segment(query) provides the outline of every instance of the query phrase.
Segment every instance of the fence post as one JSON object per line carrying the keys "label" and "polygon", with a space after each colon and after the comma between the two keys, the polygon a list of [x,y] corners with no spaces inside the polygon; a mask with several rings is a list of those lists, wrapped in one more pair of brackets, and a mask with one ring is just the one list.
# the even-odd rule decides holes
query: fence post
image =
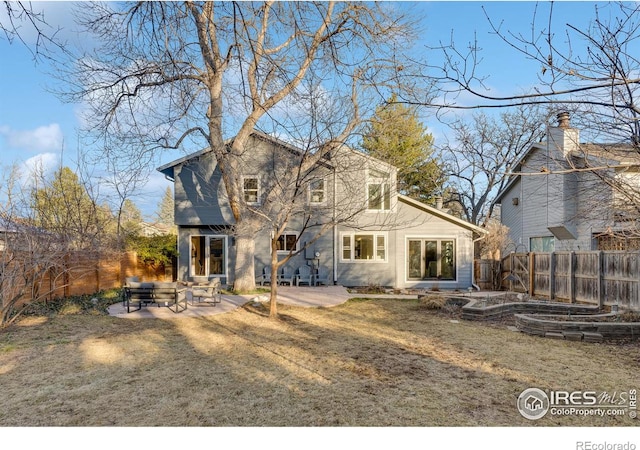
{"label": "fence post", "polygon": [[571,251],[569,257],[569,281],[568,279],[569,285],[569,295],[570,303],[576,303],[575,288],[575,252]]}
{"label": "fence post", "polygon": [[[513,273],[514,269],[514,252],[511,252],[510,255],[510,272]],[[510,278],[509,283],[509,291],[513,291],[513,282]]]}
{"label": "fence post", "polygon": [[530,251],[529,256],[529,263],[528,261],[529,269],[529,291],[528,293],[530,297],[533,297],[535,293],[535,253]]}
{"label": "fence post", "polygon": [[604,306],[604,290],[605,292],[604,285],[604,255],[603,251],[598,251],[598,262],[597,287],[598,303],[600,309]]}
{"label": "fence post", "polygon": [[555,297],[555,252],[551,252],[549,256],[550,259],[549,264],[549,299],[554,301]]}

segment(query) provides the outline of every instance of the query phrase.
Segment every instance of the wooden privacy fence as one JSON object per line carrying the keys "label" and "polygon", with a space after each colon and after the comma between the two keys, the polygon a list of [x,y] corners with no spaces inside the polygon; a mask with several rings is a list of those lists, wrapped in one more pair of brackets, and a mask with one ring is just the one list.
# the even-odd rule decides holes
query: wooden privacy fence
{"label": "wooden privacy fence", "polygon": [[[163,266],[157,267],[146,264],[139,260],[136,252],[128,252],[116,255],[107,256],[88,252],[71,252],[63,256],[62,263],[46,272],[34,282],[35,286],[28,286],[27,292],[32,293],[26,297],[36,297],[49,300],[77,295],[89,295],[103,290],[121,287],[125,277],[137,276],[146,281],[173,281],[173,266]],[[17,280],[5,280],[6,282],[21,283]],[[33,298],[25,298],[21,301],[29,301]]]}
{"label": "wooden privacy fence", "polygon": [[616,305],[625,309],[640,310],[640,252],[612,251],[582,251],[584,252],[520,253],[512,253],[502,259],[502,287],[506,289],[556,299],[601,305]]}
{"label": "wooden privacy fence", "polygon": [[109,258],[98,255],[91,255],[80,253],[72,253],[67,256],[68,263],[66,273],[60,278],[51,273],[47,282],[52,283],[49,288],[53,298],[66,297],[74,295],[92,294],[102,290],[122,287],[125,277],[137,276],[146,281],[173,281],[173,274],[172,267],[161,266],[157,267],[146,264],[139,260],[136,252],[131,251],[121,254],[119,258]]}

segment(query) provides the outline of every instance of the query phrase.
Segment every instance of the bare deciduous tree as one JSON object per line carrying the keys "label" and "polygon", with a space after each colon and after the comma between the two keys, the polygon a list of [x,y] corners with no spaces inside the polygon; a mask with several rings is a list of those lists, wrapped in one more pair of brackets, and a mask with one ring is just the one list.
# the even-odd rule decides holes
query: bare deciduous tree
{"label": "bare deciduous tree", "polygon": [[[122,146],[122,152],[136,148],[148,151],[164,148],[178,148],[191,141],[200,142],[214,151],[235,223],[236,253],[235,288],[242,291],[254,288],[254,236],[262,226],[263,214],[245,203],[241,188],[242,160],[252,150],[246,147],[252,132],[257,128],[283,135],[292,133],[301,117],[310,115],[314,125],[305,134],[316,133],[313,139],[333,148],[347,139],[363,117],[362,99],[373,86],[377,91],[384,90],[384,84],[398,84],[397,73],[403,59],[397,57],[398,49],[408,47],[406,38],[411,38],[407,21],[386,5],[355,2],[245,2],[141,2],[123,7],[119,4],[84,4],[78,18],[82,26],[102,43],[93,54],[79,58],[65,78],[76,80],[68,98],[89,104],[89,127],[103,136],[116,135],[133,144]],[[315,113],[339,103],[330,123]],[[330,92],[320,104],[309,103],[308,92]],[[229,146],[224,139],[235,135]],[[411,71],[407,68],[401,68],[403,75]]]}
{"label": "bare deciduous tree", "polygon": [[73,252],[105,252],[109,243],[107,222],[109,218],[104,210],[98,207],[87,193],[85,186],[79,183],[76,175],[69,169],[61,169],[53,179],[46,178],[39,169],[27,175],[14,165],[3,178],[7,181],[0,186],[0,197],[4,200],[0,205],[0,328],[15,321],[29,303],[52,298],[69,284],[69,274],[77,275],[94,271],[95,267],[87,267],[86,261],[77,266],[69,257]]}
{"label": "bare deciduous tree", "polygon": [[[55,29],[47,22],[43,12],[35,8],[33,2],[15,1],[2,1],[5,13],[4,20],[0,20],[0,33],[11,43],[17,40],[23,44],[32,54],[35,60],[44,57],[49,59],[54,52],[65,52],[65,44],[56,38],[60,29]],[[28,42],[24,34],[32,35],[35,31],[35,37],[34,42]]]}
{"label": "bare deciduous tree", "polygon": [[521,107],[500,113],[499,119],[483,113],[475,114],[470,122],[461,120],[450,125],[453,132],[452,139],[441,146],[449,171],[449,190],[453,199],[462,205],[466,220],[477,225],[484,225],[492,216],[494,206],[492,202],[496,195],[507,183],[512,166],[530,147],[533,143],[538,142],[545,132],[543,115],[538,108]]}
{"label": "bare deciduous tree", "polygon": [[[537,80],[528,91],[501,95],[492,94],[486,86],[489,73],[483,73],[482,60],[482,42],[476,40],[464,48],[455,45],[453,40],[437,48],[444,56],[444,65],[429,67],[431,79],[439,88],[438,101],[416,101],[420,104],[440,111],[480,109],[486,111],[517,106],[532,105],[544,106],[551,111],[549,117],[564,110],[570,113],[573,127],[581,130],[581,142],[599,143],[598,148],[590,147],[596,156],[584,154],[586,147],[578,152],[569,152],[561,163],[563,173],[591,172],[593,178],[612,188],[616,196],[625,198],[625,209],[638,210],[639,201],[637,176],[620,176],[621,171],[629,172],[629,166],[638,166],[640,159],[640,129],[638,96],[640,65],[637,42],[640,35],[640,8],[636,3],[622,2],[589,5],[593,8],[593,16],[588,26],[569,23],[559,24],[555,17],[556,4],[552,2],[533,6],[530,30],[511,30],[509,25],[489,13],[489,6],[483,9],[494,34],[499,37],[507,49],[514,50],[522,56],[523,61],[534,62],[538,66]],[[620,205],[608,196],[606,200],[610,210]],[[585,181],[579,189],[585,190],[592,189],[594,185]],[[601,207],[603,198],[599,197],[593,201]],[[529,174],[547,176],[553,173]]]}

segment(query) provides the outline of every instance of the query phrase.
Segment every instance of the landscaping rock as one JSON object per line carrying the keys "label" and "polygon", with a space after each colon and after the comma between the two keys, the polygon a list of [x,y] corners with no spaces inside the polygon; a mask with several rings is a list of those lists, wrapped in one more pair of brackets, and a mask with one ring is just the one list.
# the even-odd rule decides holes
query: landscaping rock
{"label": "landscaping rock", "polygon": [[563,334],[562,333],[554,332],[546,332],[544,336],[547,338],[558,339],[562,340],[565,338]]}

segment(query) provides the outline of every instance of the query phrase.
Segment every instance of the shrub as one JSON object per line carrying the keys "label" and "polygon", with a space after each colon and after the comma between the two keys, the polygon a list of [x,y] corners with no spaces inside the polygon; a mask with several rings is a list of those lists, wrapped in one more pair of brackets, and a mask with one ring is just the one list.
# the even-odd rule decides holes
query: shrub
{"label": "shrub", "polygon": [[447,301],[445,297],[438,295],[426,295],[419,298],[419,306],[421,309],[436,310],[442,309],[445,305]]}

